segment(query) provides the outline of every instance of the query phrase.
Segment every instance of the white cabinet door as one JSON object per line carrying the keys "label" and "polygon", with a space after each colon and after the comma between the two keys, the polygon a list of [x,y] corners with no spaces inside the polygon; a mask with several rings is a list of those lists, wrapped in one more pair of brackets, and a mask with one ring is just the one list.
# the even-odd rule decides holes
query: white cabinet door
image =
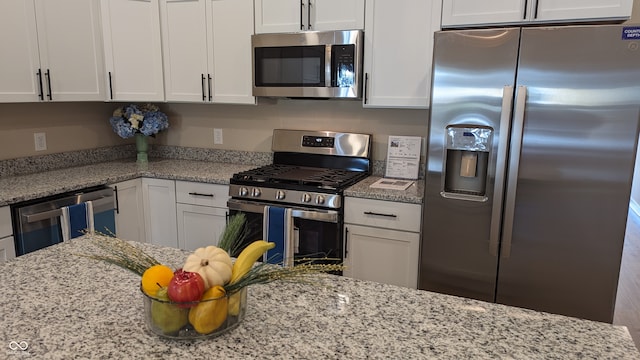
{"label": "white cabinet door", "polygon": [[171,101],[255,104],[255,99],[252,95],[252,75],[251,36],[253,32],[253,2],[249,0],[160,0],[166,100]]}
{"label": "white cabinet door", "polygon": [[536,9],[532,12],[533,20],[540,21],[563,20],[599,19],[612,18],[625,19],[630,17],[633,5],[633,0],[538,0]]}
{"label": "white cabinet door", "polygon": [[39,101],[40,83],[37,74],[40,68],[34,2],[21,0],[2,0],[0,4],[0,33],[4,34],[0,38],[0,102],[18,102]]}
{"label": "white cabinet door", "polygon": [[208,14],[208,64],[209,72],[213,78],[211,87],[209,88],[210,98],[214,103],[250,104],[255,104],[256,100],[252,93],[252,61],[251,36],[254,32],[253,0],[207,0],[209,6],[207,10]]}
{"label": "white cabinet door", "polygon": [[367,2],[366,14],[364,68],[364,87],[363,106],[373,108],[428,108],[431,83],[431,70],[433,39],[434,32],[440,29],[440,0],[398,0],[394,1],[378,0],[371,0]]}
{"label": "white cabinet door", "polygon": [[36,14],[40,60],[40,66],[43,78],[44,101],[105,101],[105,96],[102,30],[100,20],[100,5],[99,0],[36,0]]}
{"label": "white cabinet door", "polygon": [[164,95],[159,8],[158,0],[102,0],[102,7],[103,31],[105,47],[105,64],[107,75],[107,98],[114,101],[164,101]]}
{"label": "white cabinet door", "polygon": [[487,1],[465,0],[443,0],[442,27],[469,26],[481,26],[497,24],[519,24],[529,22],[567,22],[579,20],[598,20],[627,19],[632,15],[633,0],[539,0],[535,1],[519,0],[493,0]]}
{"label": "white cabinet door", "polygon": [[12,259],[16,257],[15,252],[15,248],[14,239],[12,235],[11,215],[9,206],[0,207],[0,264],[8,260]]}
{"label": "white cabinet door", "polygon": [[344,275],[348,277],[413,288],[417,288],[420,233],[391,230],[347,224],[345,225],[346,243],[345,270]]}
{"label": "white cabinet door", "polygon": [[364,29],[364,20],[365,0],[255,0],[255,33],[262,33],[293,32],[304,31],[352,30]]}
{"label": "white cabinet door", "polygon": [[165,84],[166,101],[207,102],[206,92],[208,84],[207,53],[207,25],[206,0],[160,0],[160,6]]}
{"label": "white cabinet door", "polygon": [[[308,30],[320,31],[339,30],[357,30],[364,29],[365,23],[365,0],[308,0],[309,15],[311,27],[308,26]],[[402,19],[403,23],[406,20]]]}
{"label": "white cabinet door", "polygon": [[255,33],[262,33],[295,32],[302,30],[303,9],[303,4],[306,4],[306,0],[255,0]]}
{"label": "white cabinet door", "polygon": [[142,179],[136,179],[125,181],[111,185],[115,192],[117,205],[115,214],[116,230],[116,236],[122,239],[144,242],[146,241],[145,234],[143,202]]}
{"label": "white cabinet door", "polygon": [[0,238],[0,264],[1,264],[16,257],[15,253],[15,249],[14,240],[13,236],[7,236],[9,237]]}
{"label": "white cabinet door", "polygon": [[205,247],[211,245],[217,246],[220,237],[226,226],[227,211],[225,209],[187,204],[179,204],[177,206],[178,244],[180,248],[191,251],[201,247]]}
{"label": "white cabinet door", "polygon": [[[9,0],[0,2],[0,31],[4,34],[0,40],[2,51],[0,58],[0,102],[71,101],[101,101],[105,100],[103,53],[103,47],[100,23],[99,0]],[[73,14],[73,22],[68,14]]]}
{"label": "white cabinet door", "polygon": [[143,199],[144,209],[144,222],[145,226],[146,242],[159,245],[173,247],[178,247],[177,235],[175,182],[172,180],[160,179],[142,178]]}
{"label": "white cabinet door", "polygon": [[529,9],[533,1],[523,0],[491,0],[487,1],[467,0],[443,0],[442,5],[442,27],[462,25],[510,23],[524,21],[528,15],[527,6]]}

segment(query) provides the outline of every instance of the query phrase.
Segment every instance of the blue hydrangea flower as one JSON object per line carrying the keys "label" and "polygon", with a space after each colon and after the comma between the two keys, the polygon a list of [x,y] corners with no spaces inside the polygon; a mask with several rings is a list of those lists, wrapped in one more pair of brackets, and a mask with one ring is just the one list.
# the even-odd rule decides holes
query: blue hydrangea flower
{"label": "blue hydrangea flower", "polygon": [[110,123],[115,133],[124,138],[128,138],[133,137],[136,133],[140,133],[146,136],[154,136],[159,132],[169,127],[168,116],[161,112],[157,106],[152,104],[146,104],[139,106],[134,104],[130,104],[118,108],[113,112],[113,116],[110,119]]}

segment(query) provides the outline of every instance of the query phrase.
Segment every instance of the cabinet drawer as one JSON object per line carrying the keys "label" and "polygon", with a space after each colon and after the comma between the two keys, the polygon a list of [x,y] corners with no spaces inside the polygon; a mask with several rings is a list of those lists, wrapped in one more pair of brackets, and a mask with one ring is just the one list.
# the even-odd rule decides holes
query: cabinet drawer
{"label": "cabinet drawer", "polygon": [[0,207],[0,238],[2,238],[6,236],[12,235],[11,215],[9,206],[4,206],[6,207]]}
{"label": "cabinet drawer", "polygon": [[180,181],[176,181],[176,202],[180,203],[207,206],[220,207],[227,208],[228,193],[228,186],[224,185],[203,183]]}
{"label": "cabinet drawer", "polygon": [[421,206],[417,204],[400,203],[396,202],[348,197],[345,198],[345,223],[356,224],[416,232],[420,232],[421,216]]}

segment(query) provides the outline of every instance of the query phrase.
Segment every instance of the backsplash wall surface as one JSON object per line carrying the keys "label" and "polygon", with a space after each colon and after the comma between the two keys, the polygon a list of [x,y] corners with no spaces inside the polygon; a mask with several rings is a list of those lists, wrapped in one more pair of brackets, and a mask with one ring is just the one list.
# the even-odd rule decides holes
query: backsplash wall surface
{"label": "backsplash wall surface", "polygon": [[[178,104],[160,104],[161,109],[169,115],[170,128],[150,141],[151,144],[244,151],[269,152],[271,148],[271,135],[274,128],[308,129],[357,132],[374,134],[373,157],[377,160],[385,160],[388,135],[411,135],[420,136],[424,139],[427,133],[428,110],[396,109],[363,109],[360,101],[316,100],[281,100],[277,102],[267,101],[256,106],[244,105]],[[131,139],[120,139],[111,129],[108,120],[113,110],[121,104],[113,103],[20,103],[16,104],[0,104],[0,160],[43,155],[79,150],[122,145],[133,143]],[[34,132],[46,132],[48,150],[35,152],[34,147]],[[223,129],[223,145],[213,145],[213,128]]]}

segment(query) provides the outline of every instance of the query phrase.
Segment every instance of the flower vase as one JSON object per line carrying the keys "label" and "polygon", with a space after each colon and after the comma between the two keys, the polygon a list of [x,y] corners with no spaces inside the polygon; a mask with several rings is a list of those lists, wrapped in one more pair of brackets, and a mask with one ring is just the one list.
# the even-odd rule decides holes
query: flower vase
{"label": "flower vase", "polygon": [[137,163],[143,165],[148,163],[148,150],[149,146],[148,141],[148,137],[142,134],[139,133],[135,134],[137,154]]}

